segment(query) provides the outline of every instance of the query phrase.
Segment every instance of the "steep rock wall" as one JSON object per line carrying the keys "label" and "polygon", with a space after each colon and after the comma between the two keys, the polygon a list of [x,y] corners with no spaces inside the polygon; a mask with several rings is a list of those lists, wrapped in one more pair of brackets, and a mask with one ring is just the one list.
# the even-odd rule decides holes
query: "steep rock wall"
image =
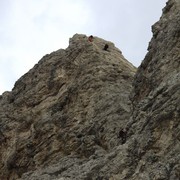
{"label": "steep rock wall", "polygon": [[[45,180],[124,180],[180,180],[180,95],[180,0],[169,0],[159,21],[152,26],[153,35],[148,48],[148,53],[134,76],[136,69],[129,62],[125,60],[120,51],[112,43],[96,37],[92,43],[88,42],[86,36],[76,34],[70,40],[69,47],[65,50],[59,50],[43,57],[37,65],[17,81],[12,92],[5,92],[0,98],[0,146],[0,179]],[[126,128],[127,134],[124,143],[120,132],[121,128]],[[109,44],[109,51],[103,51],[105,43]]]}
{"label": "steep rock wall", "polygon": [[132,124],[131,128],[137,140],[137,144],[138,148],[136,149],[139,153],[137,167],[135,173],[135,179],[168,179],[175,180],[180,178],[180,1],[170,0],[167,5],[163,10],[163,14],[159,21],[153,25],[152,29],[153,33],[153,37],[149,45],[148,52],[137,72],[133,83],[134,87],[134,90],[131,97],[132,97],[134,112],[133,110]]}
{"label": "steep rock wall", "polygon": [[[73,179],[78,179],[87,177],[92,167],[88,163],[92,163],[97,167],[102,161],[102,157],[109,153],[115,147],[119,144],[121,144],[121,140],[118,136],[119,131],[125,126],[130,116],[130,104],[129,95],[132,89],[132,82],[136,69],[124,58],[119,50],[111,43],[94,36],[93,42],[89,42],[87,36],[76,34],[70,39],[69,46],[66,50],[59,50],[43,57],[38,64],[16,82],[12,92],[8,92],[4,93],[0,100],[1,106],[0,112],[1,122],[1,133],[3,138],[1,145],[1,168],[0,175],[1,179],[15,179],[21,177],[23,173],[41,168],[50,167],[53,171],[46,176],[50,179],[59,175],[64,171],[63,169],[68,169],[65,174]],[[81,163],[85,168],[75,173],[72,169],[70,174],[69,170],[77,166],[81,169]],[[59,167],[57,174],[50,166],[54,164]],[[108,51],[103,50],[105,43],[109,45]],[[101,161],[95,162],[98,157],[101,157]],[[68,164],[64,167],[61,165]]]}

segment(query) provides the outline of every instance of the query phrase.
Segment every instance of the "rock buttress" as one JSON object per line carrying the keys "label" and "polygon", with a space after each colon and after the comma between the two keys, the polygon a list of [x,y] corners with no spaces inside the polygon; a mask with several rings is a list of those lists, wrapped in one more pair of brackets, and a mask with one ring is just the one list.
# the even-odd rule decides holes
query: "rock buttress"
{"label": "rock buttress", "polygon": [[[12,92],[6,92],[1,96],[0,103],[0,123],[2,137],[1,144],[0,179],[16,179],[20,178],[25,179],[53,179],[61,177],[73,179],[83,179],[92,177],[109,176],[115,169],[105,175],[106,168],[101,174],[99,170],[112,160],[112,150],[121,144],[121,140],[118,136],[119,131],[126,125],[131,113],[129,95],[132,90],[132,82],[136,69],[124,58],[119,50],[111,43],[94,36],[93,42],[89,42],[87,36],[76,34],[70,40],[68,49],[63,50],[59,50],[45,56],[27,73],[16,82]],[[105,44],[109,45],[108,51],[103,50]]]}
{"label": "rock buttress", "polygon": [[163,14],[159,21],[153,25],[152,29],[153,33],[153,37],[149,45],[148,52],[144,60],[138,69],[133,84],[134,90],[131,96],[133,104],[133,110],[132,124],[131,128],[134,139],[137,143],[137,147],[133,150],[137,152],[137,156],[134,160],[136,167],[134,170],[133,179],[152,179],[156,180],[159,179],[176,180],[180,179],[180,12],[180,1],[171,0],[168,1],[166,6],[163,10]]}

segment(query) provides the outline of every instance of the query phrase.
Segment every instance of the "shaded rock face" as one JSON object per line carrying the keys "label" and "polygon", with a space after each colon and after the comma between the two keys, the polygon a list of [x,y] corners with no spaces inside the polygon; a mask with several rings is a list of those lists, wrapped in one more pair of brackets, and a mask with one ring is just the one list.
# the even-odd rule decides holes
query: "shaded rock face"
{"label": "shaded rock face", "polygon": [[134,179],[169,179],[173,180],[180,179],[180,1],[170,0],[167,5],[163,10],[163,14],[159,22],[155,23],[152,28],[153,33],[153,37],[149,45],[149,51],[137,72],[133,83],[134,87],[134,92],[130,95],[133,103],[133,112],[131,128],[133,132],[133,136],[137,141],[137,146],[136,150],[138,151],[137,164],[134,175]]}
{"label": "shaded rock face", "polygon": [[[153,36],[149,46],[147,55],[137,71],[122,55],[120,51],[112,43],[94,36],[93,42],[89,42],[85,35],[76,34],[70,39],[68,48],[64,50],[59,50],[43,57],[36,66],[17,81],[12,92],[5,92],[0,98],[0,179],[45,180],[119,180],[123,179],[136,180],[180,180],[180,174],[180,80],[180,0],[169,0],[160,19],[152,28]],[[109,46],[107,51],[103,50],[105,43]]]}
{"label": "shaded rock face", "polygon": [[[119,50],[111,43],[94,36],[93,42],[89,42],[87,36],[76,34],[70,39],[69,46],[66,50],[59,50],[43,57],[37,65],[17,81],[12,91],[4,93],[0,101],[1,105],[0,114],[1,119],[0,123],[2,137],[1,144],[1,164],[0,179],[17,179],[23,175],[24,179],[33,179],[33,176],[23,174],[30,171],[47,168],[49,172],[43,174],[43,169],[36,175],[41,179],[51,179],[63,176],[62,173],[67,177],[73,179],[86,178],[90,177],[89,173],[94,175],[98,175],[98,167],[104,166],[105,162],[101,164],[104,157],[114,148],[123,143],[118,135],[120,130],[125,126],[130,116],[130,105],[129,94],[132,89],[132,82],[136,69],[124,58]],[[108,51],[102,50],[105,44],[109,45]],[[102,159],[97,162],[98,157]],[[75,168],[79,168],[78,172]]]}

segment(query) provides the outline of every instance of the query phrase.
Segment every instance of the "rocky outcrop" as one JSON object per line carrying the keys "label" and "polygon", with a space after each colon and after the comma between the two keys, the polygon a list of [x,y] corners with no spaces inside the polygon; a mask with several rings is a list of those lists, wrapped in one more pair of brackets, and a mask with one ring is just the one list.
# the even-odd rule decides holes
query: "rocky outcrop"
{"label": "rocky outcrop", "polygon": [[[137,71],[123,56],[119,50],[112,43],[94,36],[93,42],[89,42],[85,35],[76,34],[69,40],[69,46],[66,50],[61,49],[45,56],[26,74],[19,79],[11,92],[5,92],[0,98],[0,179],[43,180],[119,180],[127,179],[132,180],[179,180],[180,176],[180,96],[180,4],[179,0],[169,0],[160,19],[152,28],[153,36],[149,46],[147,55]],[[107,51],[103,50],[105,44],[109,45]]]}
{"label": "rocky outcrop", "polygon": [[[72,179],[77,179],[88,178],[91,174],[95,176],[98,175],[98,169],[106,164],[109,160],[104,160],[105,155],[110,153],[112,149],[122,143],[121,139],[118,135],[120,130],[125,126],[130,116],[130,105],[129,94],[132,89],[132,82],[136,69],[124,58],[119,50],[111,43],[94,36],[93,42],[89,42],[87,36],[75,34],[70,40],[69,47],[65,50],[59,50],[43,57],[37,65],[17,81],[12,91],[4,93],[1,99],[1,131],[3,138],[1,144],[1,179],[10,179],[22,177],[25,179],[34,179],[30,175],[22,175],[26,172],[31,171],[38,170],[37,176],[43,179],[52,179],[63,175]],[[109,45],[108,51],[102,50],[105,44]],[[48,172],[44,172],[46,168]]]}
{"label": "rocky outcrop", "polygon": [[135,77],[134,84],[134,90],[132,94],[133,108],[134,106],[131,129],[133,129],[134,137],[137,141],[137,147],[136,149],[138,153],[137,164],[134,175],[134,179],[166,179],[175,180],[180,178],[180,103],[180,12],[180,1],[170,0],[167,5],[163,10],[163,14],[159,22],[155,23],[152,28],[153,33],[153,37],[149,45],[148,52],[144,60],[138,70]]}

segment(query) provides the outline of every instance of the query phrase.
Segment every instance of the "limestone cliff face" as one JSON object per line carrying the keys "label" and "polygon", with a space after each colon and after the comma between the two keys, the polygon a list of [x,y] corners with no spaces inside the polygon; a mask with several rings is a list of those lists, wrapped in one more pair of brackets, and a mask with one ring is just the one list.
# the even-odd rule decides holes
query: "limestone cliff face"
{"label": "limestone cliff face", "polygon": [[[50,173],[43,173],[44,170],[40,170],[40,174],[36,175],[41,179],[52,179],[58,177],[63,177],[62,173],[65,173],[65,177],[69,176],[72,179],[82,179],[87,177],[95,171],[95,176],[98,175],[98,169],[106,164],[107,160],[102,163],[103,158],[115,147],[122,143],[118,136],[120,129],[124,127],[130,116],[130,105],[129,94],[132,90],[132,82],[136,69],[124,58],[119,50],[111,43],[94,36],[93,42],[89,42],[87,36],[76,34],[70,39],[69,46],[66,50],[59,50],[43,57],[37,65],[17,81],[12,91],[4,93],[0,101],[1,132],[2,136],[1,143],[0,179],[14,179],[19,178],[26,172],[42,169],[48,167]],[[109,46],[108,51],[102,49],[107,42]],[[24,175],[24,179],[34,179],[29,175]],[[98,157],[102,159],[97,161]]]}
{"label": "limestone cliff face", "polygon": [[[123,56],[121,52],[111,43],[97,37],[90,43],[85,35],[76,34],[70,39],[68,48],[64,50],[59,50],[45,56],[26,74],[19,79],[11,92],[5,92],[0,98],[0,179],[43,180],[155,180],[180,180],[180,174],[180,68],[180,0],[169,0],[160,19],[152,28],[153,36],[149,46],[147,55],[137,71]],[[121,128],[126,128],[126,139],[122,139]],[[106,43],[110,46],[107,52],[102,49]]]}
{"label": "limestone cliff face", "polygon": [[136,149],[138,153],[136,171],[135,169],[134,179],[169,179],[173,180],[180,179],[180,0],[169,0],[167,5],[163,10],[163,14],[159,22],[155,23],[152,28],[153,33],[153,37],[149,45],[148,52],[137,72],[133,83],[134,89],[132,96],[133,106],[134,108],[131,127],[134,137],[137,141],[137,147]]}

